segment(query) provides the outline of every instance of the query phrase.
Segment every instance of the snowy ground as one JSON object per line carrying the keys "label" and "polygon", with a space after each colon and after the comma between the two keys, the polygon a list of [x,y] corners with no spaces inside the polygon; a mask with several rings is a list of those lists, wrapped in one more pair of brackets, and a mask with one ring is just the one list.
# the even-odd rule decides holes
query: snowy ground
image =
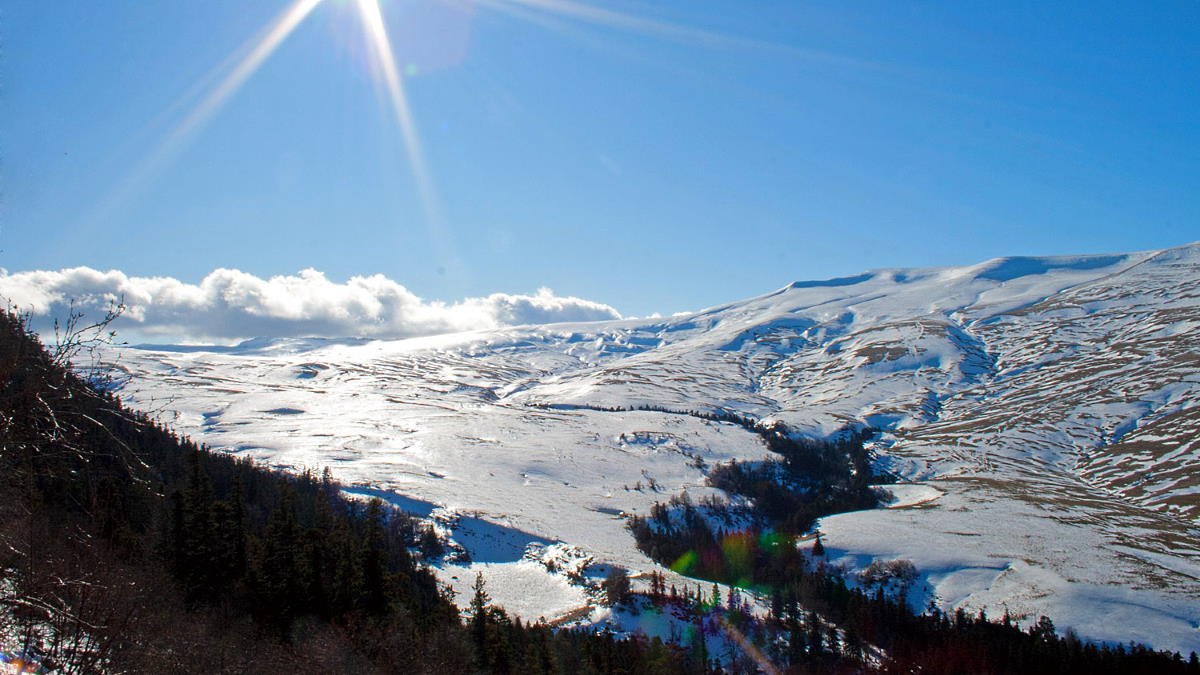
{"label": "snowy ground", "polygon": [[359,493],[382,495],[436,523],[470,558],[439,565],[441,578],[462,594],[481,570],[495,599],[525,619],[602,618],[584,586],[562,570],[582,560],[628,567],[636,574],[654,569],[624,530],[622,514],[640,513],[684,490],[700,498],[707,468],[728,459],[758,459],[766,452],[756,436],[734,425],[661,412],[608,412],[594,408],[653,406],[679,411],[729,411],[780,421],[814,436],[867,425],[884,430],[873,445],[883,466],[912,483],[898,488],[892,508],[834,516],[821,522],[827,545],[843,564],[861,567],[876,558],[909,558],[919,567],[928,598],[949,610],[960,606],[1034,618],[1041,613],[1089,638],[1145,641],[1161,649],[1200,650],[1200,447],[1200,244],[1161,252],[1067,258],[1009,258],[964,268],[877,271],[846,279],[798,283],[758,298],[675,318],[519,328],[390,342],[307,340],[255,341],[237,348],[141,348],[113,353],[127,400],[213,447],[289,468],[328,466]]}

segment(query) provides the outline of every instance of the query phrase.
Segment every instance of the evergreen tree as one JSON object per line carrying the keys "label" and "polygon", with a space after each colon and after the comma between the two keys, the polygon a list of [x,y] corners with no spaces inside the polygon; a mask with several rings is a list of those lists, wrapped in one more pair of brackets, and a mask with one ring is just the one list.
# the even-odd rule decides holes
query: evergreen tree
{"label": "evergreen tree", "polygon": [[627,572],[623,568],[612,566],[609,570],[602,584],[607,598],[608,604],[613,606],[623,604],[628,600],[631,590],[631,583]]}
{"label": "evergreen tree", "polygon": [[481,666],[486,668],[488,664],[486,660],[490,598],[486,590],[486,585],[482,573],[478,571],[473,587],[473,593],[469,608],[470,624],[470,631],[476,650],[482,661]]}
{"label": "evergreen tree", "polygon": [[369,501],[366,512],[366,532],[362,548],[363,590],[363,610],[371,615],[380,616],[387,611],[388,597],[387,579],[388,575],[384,560],[385,531],[382,501],[376,498]]}

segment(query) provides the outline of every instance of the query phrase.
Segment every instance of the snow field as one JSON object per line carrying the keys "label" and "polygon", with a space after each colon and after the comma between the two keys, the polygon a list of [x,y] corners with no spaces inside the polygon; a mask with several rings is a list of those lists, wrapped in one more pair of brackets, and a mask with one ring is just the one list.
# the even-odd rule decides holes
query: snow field
{"label": "snow field", "polygon": [[875,560],[911,559],[921,573],[921,603],[1035,619],[1043,613],[1087,638],[1116,641],[1143,640],[1157,648],[1200,651],[1200,528],[1200,454],[1194,441],[1200,431],[1200,283],[1200,244],[1167,251],[1063,258],[1006,258],[962,268],[875,271],[844,279],[797,283],[757,298],[674,318],[522,327],[390,342],[307,340],[254,341],[238,348],[124,349],[116,353],[126,400],[212,447],[292,470],[329,468],[357,493],[380,495],[431,520],[470,559],[440,563],[437,573],[460,594],[482,570],[493,598],[523,618],[604,620],[584,586],[544,564],[547,551],[577,550],[596,565],[617,564],[642,574],[656,567],[634,548],[620,514],[640,513],[684,490],[699,498],[707,468],[729,459],[758,459],[767,454],[757,436],[737,426],[663,412],[599,410],[648,406],[681,412],[735,412],[819,436],[870,426],[881,430],[872,445],[882,468],[917,484],[897,486],[891,508],[832,516],[821,521],[828,548],[847,568],[860,569]]}

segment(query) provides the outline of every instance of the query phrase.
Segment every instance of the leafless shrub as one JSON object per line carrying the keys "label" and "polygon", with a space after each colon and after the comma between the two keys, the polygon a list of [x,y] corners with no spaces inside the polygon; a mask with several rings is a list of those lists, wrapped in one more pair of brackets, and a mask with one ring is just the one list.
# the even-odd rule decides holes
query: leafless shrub
{"label": "leafless shrub", "polygon": [[885,560],[875,560],[858,574],[860,581],[864,587],[885,588],[893,584],[897,590],[906,591],[917,579],[919,575],[915,566],[910,560],[905,559]]}

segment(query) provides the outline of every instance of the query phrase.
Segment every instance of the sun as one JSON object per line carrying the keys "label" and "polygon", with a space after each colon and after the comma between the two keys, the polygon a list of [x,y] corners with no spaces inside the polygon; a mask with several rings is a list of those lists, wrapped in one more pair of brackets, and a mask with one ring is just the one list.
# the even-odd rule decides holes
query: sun
{"label": "sun", "polygon": [[[204,127],[249,80],[306,19],[328,0],[293,0],[261,29],[228,57],[192,90],[191,100],[197,101],[149,154],[107,196],[98,211],[108,211],[141,190],[199,134]],[[401,136],[404,154],[412,175],[428,232],[444,264],[454,265],[455,253],[442,216],[435,182],[427,166],[421,138],[405,87],[406,70],[399,67],[380,0],[337,0],[357,14],[378,82]],[[575,0],[410,0],[416,2],[453,6],[458,9],[483,9],[528,21],[535,21],[542,15],[663,39],[709,45],[745,42],[706,31],[635,16]]]}

